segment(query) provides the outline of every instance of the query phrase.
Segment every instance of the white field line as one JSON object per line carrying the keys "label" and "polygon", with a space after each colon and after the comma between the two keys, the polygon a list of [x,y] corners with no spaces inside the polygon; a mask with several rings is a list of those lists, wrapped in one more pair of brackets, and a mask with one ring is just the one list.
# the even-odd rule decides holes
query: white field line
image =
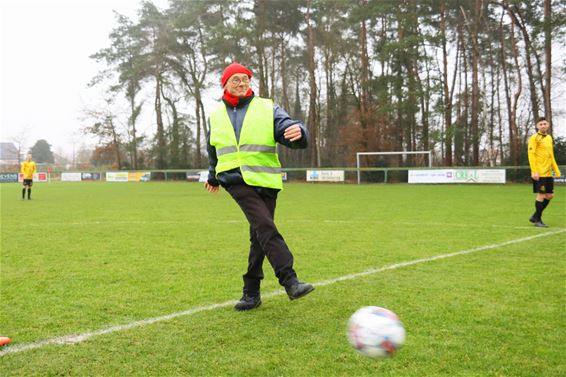
{"label": "white field line", "polygon": [[[36,227],[55,226],[87,226],[106,225],[110,226],[117,225],[172,225],[204,223],[215,224],[236,224],[240,223],[245,224],[245,219],[225,219],[223,220],[183,220],[179,221],[167,220],[160,221],[138,220],[108,221],[104,220],[96,221],[70,222],[27,223],[26,226]],[[429,222],[425,223],[421,222],[408,222],[394,222],[395,225],[426,227],[441,227],[446,228],[450,227],[465,228],[474,228],[515,229],[533,229],[533,225],[518,226],[495,224],[472,224],[460,223],[438,222],[439,223]],[[351,224],[359,224],[357,223],[371,224],[390,223],[390,221],[354,220],[346,220],[338,219],[317,221],[319,220],[299,219],[283,219],[276,222],[281,224],[306,223]],[[565,230],[566,228],[553,227],[554,230]]]}
{"label": "white field line", "polygon": [[[35,342],[4,346],[4,349],[0,353],[0,357],[10,354],[41,348],[51,345],[61,345],[81,343],[93,337],[97,336],[131,329],[184,316],[188,316],[200,312],[209,311],[234,305],[237,301],[231,300],[220,303],[196,307],[183,311],[173,313],[166,315],[140,320],[121,325],[110,326],[95,331],[58,337]],[[561,229],[508,241],[450,253],[443,254],[431,257],[412,260],[393,264],[378,268],[372,268],[368,270],[314,283],[314,287],[321,287],[378,273],[442,259],[494,249],[531,240],[542,237],[554,235],[566,232],[566,229]],[[263,295],[264,298],[277,296],[285,293],[284,289],[280,289]]]}

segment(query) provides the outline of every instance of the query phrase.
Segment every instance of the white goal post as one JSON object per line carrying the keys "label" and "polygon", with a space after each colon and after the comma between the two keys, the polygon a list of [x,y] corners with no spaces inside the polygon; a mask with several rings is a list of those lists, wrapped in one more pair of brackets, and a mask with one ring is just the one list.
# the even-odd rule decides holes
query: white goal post
{"label": "white goal post", "polygon": [[391,152],[357,152],[356,155],[357,183],[360,184],[360,156],[369,155],[407,155],[424,154],[428,155],[429,164],[429,168],[432,168],[432,151],[404,151],[398,152],[395,151]]}

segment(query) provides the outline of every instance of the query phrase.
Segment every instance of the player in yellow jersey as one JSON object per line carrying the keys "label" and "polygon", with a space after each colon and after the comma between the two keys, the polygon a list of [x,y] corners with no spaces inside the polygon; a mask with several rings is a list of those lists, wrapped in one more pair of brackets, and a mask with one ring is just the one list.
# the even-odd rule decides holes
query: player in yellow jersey
{"label": "player in yellow jersey", "polygon": [[36,172],[36,165],[34,161],[32,161],[32,155],[31,153],[27,155],[27,159],[22,163],[21,168],[21,172],[23,175],[23,181],[22,200],[26,199],[25,198],[26,186],[28,191],[28,200],[31,200],[31,188],[33,184],[33,177]]}
{"label": "player in yellow jersey", "polygon": [[533,192],[537,194],[535,204],[535,212],[529,219],[535,226],[540,227],[547,228],[548,226],[542,222],[542,213],[554,196],[553,192],[554,180],[552,174],[554,170],[554,177],[560,177],[560,172],[554,157],[553,144],[552,136],[548,133],[550,126],[546,118],[542,117],[537,120],[536,127],[538,132],[529,139],[528,146],[528,156],[531,172],[531,176],[533,184]]}

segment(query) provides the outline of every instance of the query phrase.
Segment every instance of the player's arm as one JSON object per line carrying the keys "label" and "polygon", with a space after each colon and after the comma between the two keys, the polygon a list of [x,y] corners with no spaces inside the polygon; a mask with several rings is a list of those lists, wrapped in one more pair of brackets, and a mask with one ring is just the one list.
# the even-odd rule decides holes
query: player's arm
{"label": "player's arm", "polygon": [[536,136],[536,134],[530,138],[528,144],[528,158],[531,171],[531,176],[534,180],[538,180],[539,178],[539,174],[538,169],[536,165],[536,153],[535,155],[537,145]]}
{"label": "player's arm", "polygon": [[555,177],[557,178],[561,176],[561,173],[556,162],[553,149],[551,149],[551,155],[552,169],[553,167]]}

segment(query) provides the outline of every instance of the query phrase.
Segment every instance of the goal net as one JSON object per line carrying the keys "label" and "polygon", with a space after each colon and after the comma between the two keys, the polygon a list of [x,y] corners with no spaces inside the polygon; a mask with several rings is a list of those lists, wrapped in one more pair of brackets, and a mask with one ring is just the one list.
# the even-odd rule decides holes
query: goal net
{"label": "goal net", "polygon": [[405,181],[409,168],[426,167],[432,167],[432,151],[395,151],[391,152],[356,152],[356,162],[357,180],[358,184],[364,182],[369,183],[393,181]]}

